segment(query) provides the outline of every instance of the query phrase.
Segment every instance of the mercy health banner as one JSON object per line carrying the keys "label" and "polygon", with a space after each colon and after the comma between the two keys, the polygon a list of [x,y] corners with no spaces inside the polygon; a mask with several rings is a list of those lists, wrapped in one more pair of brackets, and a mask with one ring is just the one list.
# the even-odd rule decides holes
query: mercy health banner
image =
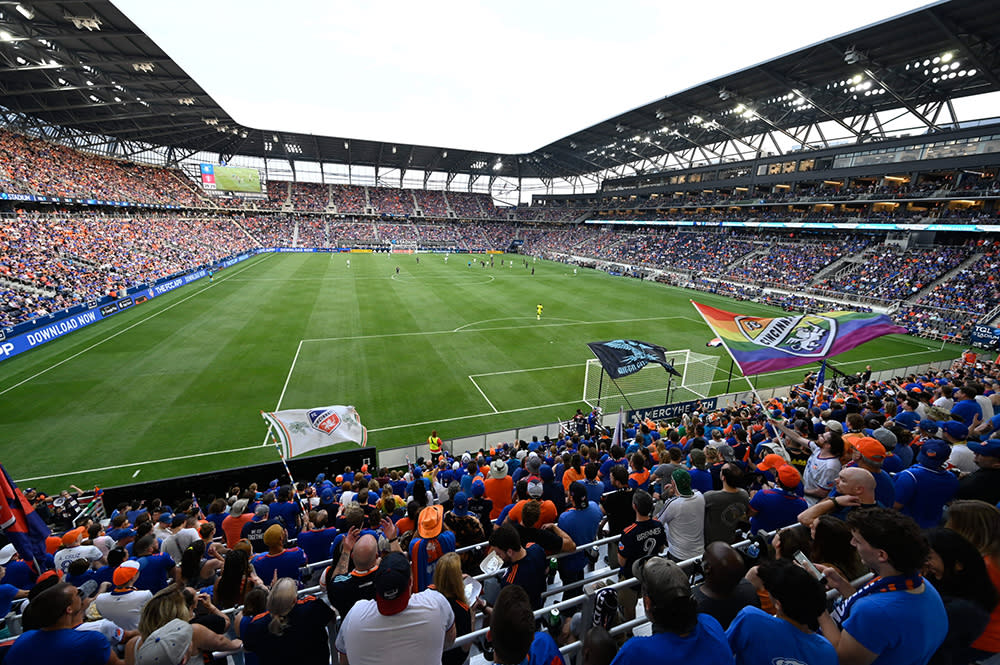
{"label": "mercy health banner", "polygon": [[[181,276],[161,281],[149,287],[145,287],[130,293],[126,297],[102,303],[85,310],[57,320],[48,324],[32,328],[25,332],[19,332],[9,335],[0,329],[0,361],[2,361],[113,315],[207,276],[208,269],[200,269]],[[229,267],[253,256],[258,252],[248,252],[219,262],[215,268]]]}
{"label": "mercy health banner", "polygon": [[715,410],[717,406],[718,398],[713,397],[701,400],[680,402],[654,407],[645,408],[629,411],[627,415],[628,422],[643,422],[647,420],[657,421],[662,420],[671,420],[680,417],[684,414],[699,411],[703,413]]}
{"label": "mercy health banner", "polygon": [[976,324],[973,328],[971,335],[971,344],[978,347],[996,350],[1000,350],[1000,328]]}

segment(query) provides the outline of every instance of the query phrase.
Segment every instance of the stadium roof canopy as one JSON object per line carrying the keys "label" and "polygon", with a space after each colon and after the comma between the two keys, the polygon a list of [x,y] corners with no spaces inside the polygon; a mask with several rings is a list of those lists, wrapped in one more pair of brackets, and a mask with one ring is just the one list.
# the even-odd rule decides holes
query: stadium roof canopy
{"label": "stadium roof canopy", "polygon": [[875,113],[898,108],[917,116],[930,132],[951,127],[938,125],[950,99],[1000,90],[1000,3],[977,0],[953,0],[937,3],[812,45],[657,100],[523,154],[488,153],[452,147],[401,144],[337,136],[320,136],[241,126],[144,33],[108,0],[66,1],[0,2],[0,106],[46,124],[120,140],[126,144],[169,146],[177,159],[199,151],[217,152],[225,158],[238,155],[347,164],[385,169],[416,170],[520,178],[563,178],[595,173],[691,150],[718,155],[715,146],[729,142],[760,151],[764,140],[751,144],[747,137],[780,134],[804,146],[818,135],[802,129],[833,121],[859,141],[878,140],[881,129]]}

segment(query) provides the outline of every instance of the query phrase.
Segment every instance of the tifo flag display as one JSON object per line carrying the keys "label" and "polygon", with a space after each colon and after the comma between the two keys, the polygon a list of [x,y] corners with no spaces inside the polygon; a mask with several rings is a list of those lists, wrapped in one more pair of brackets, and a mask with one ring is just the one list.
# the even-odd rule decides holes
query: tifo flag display
{"label": "tifo flag display", "polygon": [[362,425],[359,415],[353,406],[335,405],[310,409],[288,410],[273,412],[261,412],[263,417],[273,426],[273,430],[277,435],[283,458],[290,458],[303,453],[338,443],[349,441],[365,446],[367,442],[367,429]]}
{"label": "tifo flag display", "polygon": [[611,340],[611,341],[588,343],[589,347],[612,379],[620,378],[637,372],[650,362],[660,364],[670,373],[678,375],[677,371],[667,362],[665,355],[667,349],[658,345],[636,340]]}
{"label": "tifo flag display", "polygon": [[743,316],[691,301],[693,305],[713,331],[719,337],[745,376],[798,367],[840,354],[880,336],[891,334],[906,334],[906,329],[893,324],[887,315],[841,311],[812,314],[796,314],[778,317]]}
{"label": "tifo flag display", "polygon": [[42,572],[41,564],[46,557],[46,539],[50,534],[50,530],[18,488],[5,469],[0,464],[0,518],[0,527],[24,561],[34,563],[36,572]]}

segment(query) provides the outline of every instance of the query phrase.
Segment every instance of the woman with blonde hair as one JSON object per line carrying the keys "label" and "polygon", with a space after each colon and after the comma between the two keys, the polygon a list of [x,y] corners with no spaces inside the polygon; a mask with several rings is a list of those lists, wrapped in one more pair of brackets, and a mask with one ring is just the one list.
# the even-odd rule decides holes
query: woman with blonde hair
{"label": "woman with blonde hair", "polygon": [[[466,594],[463,574],[461,568],[461,558],[457,553],[451,552],[446,554],[437,561],[432,583],[429,588],[437,591],[445,597],[451,607],[455,617],[456,638],[469,633],[472,629],[472,615]],[[455,647],[442,652],[442,665],[461,665],[468,660],[470,644],[462,647]]]}
{"label": "woman with blonde hair", "polygon": [[[155,631],[176,618],[189,623],[193,617],[188,601],[184,594],[184,586],[174,583],[154,595],[142,609],[138,626],[139,634],[127,643],[125,651],[125,665],[134,665],[136,661],[136,652],[140,645]],[[241,640],[231,640],[200,624],[192,624],[192,634],[191,653],[210,653],[214,651],[233,651],[242,648]]]}
{"label": "woman with blonde hair", "polygon": [[326,627],[335,620],[335,613],[328,605],[312,596],[297,597],[298,589],[296,581],[290,578],[280,578],[272,586],[266,602],[267,611],[252,618],[249,622],[243,621],[241,632],[246,649],[257,654],[259,665],[286,665],[290,663],[305,665],[327,665],[330,661],[330,650]]}

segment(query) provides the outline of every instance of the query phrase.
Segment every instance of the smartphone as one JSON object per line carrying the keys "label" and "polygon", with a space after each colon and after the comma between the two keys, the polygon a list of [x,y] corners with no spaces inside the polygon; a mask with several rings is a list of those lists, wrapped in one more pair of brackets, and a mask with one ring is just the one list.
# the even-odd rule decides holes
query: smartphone
{"label": "smartphone", "polygon": [[825,575],[817,568],[801,550],[799,550],[794,553],[793,558],[795,562],[804,568],[822,584],[826,583]]}

